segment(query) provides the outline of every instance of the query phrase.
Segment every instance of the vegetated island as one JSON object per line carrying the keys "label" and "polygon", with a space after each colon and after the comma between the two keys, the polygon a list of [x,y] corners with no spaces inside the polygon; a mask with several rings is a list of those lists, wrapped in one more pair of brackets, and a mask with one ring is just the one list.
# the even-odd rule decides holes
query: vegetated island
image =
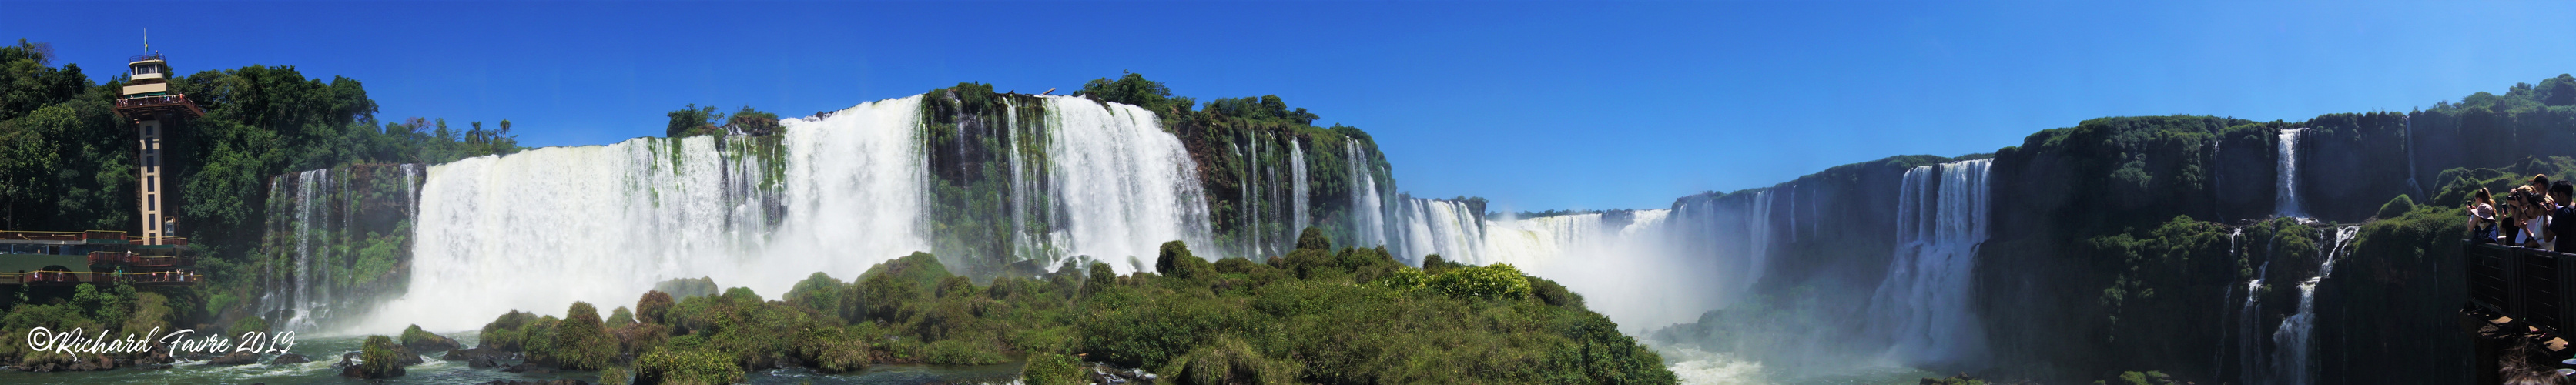
{"label": "vegetated island", "polygon": [[[1176,241],[1161,246],[1154,271],[1118,276],[1109,265],[1076,257],[1051,272],[1001,276],[981,285],[953,273],[931,254],[917,253],[873,266],[849,282],[817,272],[779,299],[765,299],[747,288],[716,290],[709,280],[674,280],[644,294],[632,308],[617,307],[603,320],[594,304],[572,303],[564,318],[513,311],[482,328],[479,347],[450,351],[444,359],[473,361],[515,355],[532,364],[571,370],[600,370],[602,382],[648,384],[734,383],[752,371],[799,366],[830,374],[857,372],[875,364],[988,365],[1023,359],[1026,384],[1092,383],[1097,375],[1196,384],[1287,383],[1498,383],[1675,384],[1659,355],[1620,332],[1611,320],[1586,308],[1582,297],[1549,280],[1525,275],[1510,265],[1466,266],[1432,258],[1420,269],[1402,265],[1380,248],[1330,250],[1330,240],[1311,227],[1300,236],[1297,249],[1264,263],[1238,257],[1209,262]],[[389,339],[366,345],[366,357],[410,355]],[[401,337],[406,342],[438,337],[413,329]],[[381,378],[396,366],[364,375]]]}

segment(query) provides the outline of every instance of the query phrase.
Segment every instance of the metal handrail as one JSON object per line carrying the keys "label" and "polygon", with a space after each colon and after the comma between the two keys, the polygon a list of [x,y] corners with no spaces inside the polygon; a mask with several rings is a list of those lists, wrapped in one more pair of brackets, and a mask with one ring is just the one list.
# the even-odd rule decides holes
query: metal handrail
{"label": "metal handrail", "polygon": [[2536,249],[2472,243],[2466,246],[2464,262],[2468,265],[2464,271],[2469,285],[2468,298],[2473,305],[2547,329],[2551,332],[2576,331],[2576,297],[2569,294],[2576,294],[2576,255]]}
{"label": "metal handrail", "polygon": [[166,95],[154,95],[126,97],[115,100],[115,107],[130,107],[164,105],[185,104],[190,102],[184,94],[168,94]]}
{"label": "metal handrail", "polygon": [[166,61],[162,54],[156,53],[151,54],[137,55],[129,58],[129,63],[150,60],[161,60]]}

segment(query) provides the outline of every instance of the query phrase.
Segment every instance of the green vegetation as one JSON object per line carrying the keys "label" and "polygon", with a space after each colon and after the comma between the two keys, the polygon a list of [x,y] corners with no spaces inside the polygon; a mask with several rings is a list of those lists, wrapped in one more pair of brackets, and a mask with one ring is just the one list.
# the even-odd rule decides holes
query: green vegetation
{"label": "green vegetation", "polygon": [[551,351],[531,352],[530,360],[540,362],[551,363],[563,368],[577,370],[599,370],[607,367],[619,350],[618,341],[605,330],[594,306],[585,302],[575,302],[567,311],[567,316],[553,331]]}
{"label": "green vegetation", "polygon": [[1033,352],[1028,355],[1022,374],[1024,383],[1032,385],[1080,385],[1089,383],[1086,371],[1087,367],[1074,357],[1063,354],[1044,352]]}
{"label": "green vegetation", "polygon": [[406,372],[404,360],[407,353],[389,337],[378,335],[367,337],[361,351],[360,358],[363,362],[350,370],[361,378],[377,379],[403,376]]}
{"label": "green vegetation", "polygon": [[2120,373],[2116,380],[2105,381],[2101,380],[2094,381],[2093,385],[2177,385],[2188,384],[2188,382],[2174,380],[2170,375],[2157,371],[2138,372],[2132,371]]}
{"label": "green vegetation", "polygon": [[670,119],[666,129],[666,137],[675,138],[704,135],[725,135],[729,134],[760,135],[775,134],[780,127],[778,115],[771,113],[759,111],[747,106],[730,115],[716,112],[717,107],[691,104],[682,109],[673,111],[666,114]]}
{"label": "green vegetation", "polygon": [[[453,128],[443,119],[417,118],[378,120],[377,107],[359,81],[345,78],[311,79],[290,66],[252,66],[173,76],[168,83],[206,113],[175,128],[163,161],[174,175],[165,180],[173,207],[164,208],[182,222],[180,236],[192,238],[190,253],[210,281],[196,286],[146,288],[169,309],[152,317],[178,326],[210,323],[238,329],[258,315],[248,309],[267,261],[259,249],[268,228],[271,176],[296,171],[366,164],[446,162],[466,157],[519,151],[513,124],[505,119],[488,128],[480,121]],[[136,126],[114,113],[114,103],[128,79],[120,67],[105,83],[96,83],[76,64],[57,64],[50,45],[23,40],[0,47],[0,193],[0,229],[70,231],[93,229],[136,231]],[[391,224],[333,235],[333,255],[349,256],[326,284],[338,288],[399,286],[401,277],[385,274],[397,270],[408,227]],[[27,296],[0,295],[0,309],[50,305],[73,294],[62,290],[31,290]]]}
{"label": "green vegetation", "polygon": [[[1179,137],[1198,166],[1218,246],[1230,250],[1276,250],[1289,247],[1302,228],[1292,223],[1294,202],[1284,181],[1268,180],[1261,175],[1289,176],[1290,149],[1301,149],[1308,175],[1310,223],[1335,239],[1358,239],[1359,229],[1352,228],[1351,187],[1364,172],[1389,200],[1395,197],[1390,169],[1370,135],[1355,127],[1337,124],[1327,127],[1313,125],[1319,117],[1303,108],[1291,108],[1277,95],[1215,99],[1202,103],[1193,98],[1172,96],[1171,88],[1132,72],[1114,78],[1090,80],[1077,95],[1108,102],[1136,105],[1157,114],[1163,128]],[[1482,213],[1482,198],[1474,198],[1472,208]]]}
{"label": "green vegetation", "polygon": [[[877,265],[847,282],[818,273],[796,284],[783,300],[766,300],[744,287],[669,303],[670,294],[650,291],[638,299],[638,323],[609,327],[613,342],[567,337],[599,328],[595,310],[577,303],[564,321],[514,311],[485,326],[486,347],[527,352],[533,361],[598,368],[632,363],[638,383],[724,383],[760,368],[799,364],[827,372],[851,372],[875,363],[994,364],[1025,356],[1030,383],[1063,383],[1085,379],[1082,359],[1161,373],[1186,383],[1673,383],[1659,356],[1619,333],[1609,320],[1586,309],[1557,283],[1524,275],[1508,265],[1448,267],[1433,275],[1398,263],[1378,249],[1331,249],[1319,230],[1310,230],[1302,248],[1264,264],[1236,258],[1209,264],[1176,241],[1165,245],[1155,273],[1115,274],[1108,265],[1066,266],[1050,273],[999,276],[986,286],[954,274],[937,256],[919,252]],[[597,346],[621,352],[604,362],[569,359]]]}
{"label": "green vegetation", "polygon": [[463,348],[458,343],[449,338],[425,331],[417,325],[409,325],[400,335],[400,341],[403,346],[416,352],[434,352]]}

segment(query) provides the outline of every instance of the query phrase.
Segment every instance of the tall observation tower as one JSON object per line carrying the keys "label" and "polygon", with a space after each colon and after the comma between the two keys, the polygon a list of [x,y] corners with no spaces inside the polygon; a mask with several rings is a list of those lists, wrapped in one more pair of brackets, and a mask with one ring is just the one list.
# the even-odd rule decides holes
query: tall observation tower
{"label": "tall observation tower", "polygon": [[133,122],[138,134],[138,190],[142,245],[168,244],[178,221],[164,213],[175,210],[175,206],[165,206],[164,197],[170,195],[164,184],[165,175],[175,182],[178,169],[164,166],[171,149],[165,147],[184,125],[187,120],[203,116],[203,111],[184,95],[171,89],[168,83],[170,71],[162,55],[149,49],[148,40],[145,45],[146,54],[129,58],[130,84],[123,87],[122,95],[115,103],[117,113]]}

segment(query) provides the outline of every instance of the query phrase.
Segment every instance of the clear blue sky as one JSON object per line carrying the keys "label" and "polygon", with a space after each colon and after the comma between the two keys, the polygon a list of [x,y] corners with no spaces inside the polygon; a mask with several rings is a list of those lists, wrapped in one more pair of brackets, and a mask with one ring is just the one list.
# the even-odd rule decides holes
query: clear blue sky
{"label": "clear blue sky", "polygon": [[1685,194],[1765,186],[1835,165],[1899,154],[1961,155],[2016,145],[2028,133],[2096,117],[2185,113],[2297,121],[2325,113],[2406,110],[2576,70],[2576,7],[2565,3],[2446,3],[1760,2],[1544,3],[1376,1],[1307,3],[779,3],[385,3],[11,3],[0,36],[52,43],[59,58],[104,79],[140,48],[141,27],[151,27],[154,44],[183,72],[261,64],[295,66],[309,77],[345,76],[363,81],[387,121],[416,115],[454,122],[513,120],[526,145],[599,144],[662,133],[663,113],[691,103],[754,107],[795,117],[973,80],[1032,94],[1134,70],[1199,99],[1276,94],[1323,117],[1317,124],[1345,123],[1371,131],[1395,164],[1402,189],[1424,196],[1478,195],[1494,199],[1498,209],[1658,208]]}

